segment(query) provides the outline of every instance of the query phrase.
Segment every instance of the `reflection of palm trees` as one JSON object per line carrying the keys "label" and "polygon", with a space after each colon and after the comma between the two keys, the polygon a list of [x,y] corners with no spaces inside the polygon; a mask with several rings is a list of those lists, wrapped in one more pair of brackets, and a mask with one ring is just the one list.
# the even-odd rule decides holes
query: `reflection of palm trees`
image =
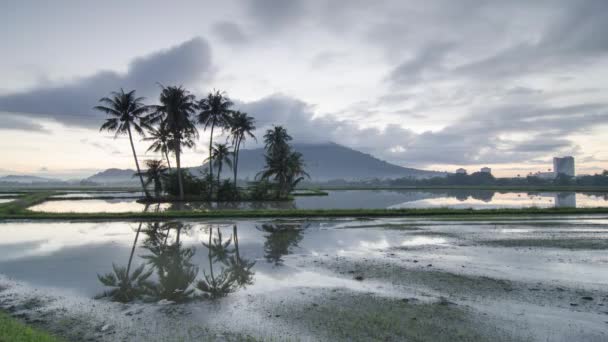
{"label": "reflection of palm trees", "polygon": [[270,233],[266,238],[264,245],[265,257],[268,262],[273,263],[277,266],[283,265],[283,256],[288,255],[291,251],[291,247],[297,247],[299,242],[303,239],[302,232],[307,226],[297,223],[283,223],[281,224],[264,224],[257,227],[260,230]]}
{"label": "reflection of palm trees", "polygon": [[254,272],[250,269],[255,265],[255,261],[250,261],[246,259],[241,258],[239,248],[238,235],[238,231],[236,223],[233,227],[233,232],[234,248],[235,252],[233,256],[228,260],[228,268],[232,274],[235,281],[238,285],[242,287],[253,284],[253,280]]}
{"label": "reflection of palm trees", "polygon": [[[128,261],[127,267],[123,267],[113,264],[113,273],[108,273],[102,276],[98,274],[98,279],[103,285],[112,288],[108,291],[105,291],[95,298],[110,297],[113,301],[128,302],[141,297],[148,293],[150,288],[151,283],[147,280],[153,271],[144,271],[145,265],[140,265],[130,276],[130,271],[135,250],[142,226],[142,222],[140,222],[137,230]],[[149,205],[145,205],[144,212],[147,212]]]}
{"label": "reflection of palm trees", "polygon": [[209,226],[209,239],[207,244],[203,243],[204,247],[208,248],[209,273],[203,271],[204,279],[198,282],[197,288],[203,292],[211,298],[223,297],[235,290],[235,280],[231,273],[228,269],[221,267],[218,274],[214,274],[214,260],[223,263],[226,263],[229,257],[234,251],[228,249],[231,243],[231,238],[230,238],[224,242],[219,227],[217,228],[218,236],[217,238],[213,239],[213,227]]}
{"label": "reflection of palm trees", "polygon": [[[208,249],[209,273],[203,271],[203,279],[199,280],[193,288],[199,269],[191,262],[196,251],[194,247],[183,248],[180,236],[188,232],[192,226],[177,222],[152,222],[148,223],[140,223],[135,236],[127,267],[113,265],[113,272],[98,276],[99,281],[110,289],[95,297],[100,298],[107,297],[114,301],[129,302],[138,299],[158,301],[165,300],[181,303],[197,298],[196,289],[200,290],[209,298],[224,297],[238,288],[253,284],[253,267],[255,263],[241,257],[239,249],[237,226],[233,226],[233,235],[227,239],[223,238],[221,230],[217,226],[215,237],[213,229],[209,227],[209,241],[202,244]],[[152,268],[146,269],[146,264],[142,264],[133,271],[131,267],[140,233],[146,235],[142,246],[148,253],[142,256]],[[153,281],[148,279],[155,273],[157,278]]]}
{"label": "reflection of palm trees", "polygon": [[122,303],[130,302],[136,299],[141,298],[150,293],[150,289],[152,288],[152,283],[148,279],[154,271],[150,270],[144,271],[144,264],[135,269],[130,276],[127,268],[113,264],[113,273],[108,273],[104,275],[98,275],[99,281],[105,286],[110,287],[110,289],[105,291],[99,295],[95,297],[97,299],[106,297],[111,299],[113,301],[124,302]]}
{"label": "reflection of palm trees", "polygon": [[[151,254],[142,256],[156,271],[158,282],[153,286],[152,290],[156,299],[164,299],[175,302],[184,302],[191,299],[195,289],[190,288],[198,273],[198,267],[192,264],[191,260],[195,253],[195,248],[183,248],[180,240],[180,236],[183,229],[188,229],[191,227],[179,222],[170,222],[160,225],[150,224],[146,231],[148,238],[144,246]],[[168,237],[174,228],[176,232],[176,238],[174,242],[170,244],[167,243]]]}

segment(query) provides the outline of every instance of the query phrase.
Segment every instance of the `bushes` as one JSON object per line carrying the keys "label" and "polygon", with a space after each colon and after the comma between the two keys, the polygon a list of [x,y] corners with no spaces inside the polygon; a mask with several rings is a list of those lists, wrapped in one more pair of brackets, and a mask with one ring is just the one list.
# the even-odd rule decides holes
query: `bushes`
{"label": "bushes", "polygon": [[[204,181],[196,177],[186,170],[181,170],[184,192],[185,196],[193,197],[197,197],[201,196],[204,192],[203,190],[207,188],[204,184]],[[166,178],[164,185],[164,189],[166,193],[170,195],[175,197],[179,196],[179,187],[177,175],[177,171],[172,171]]]}

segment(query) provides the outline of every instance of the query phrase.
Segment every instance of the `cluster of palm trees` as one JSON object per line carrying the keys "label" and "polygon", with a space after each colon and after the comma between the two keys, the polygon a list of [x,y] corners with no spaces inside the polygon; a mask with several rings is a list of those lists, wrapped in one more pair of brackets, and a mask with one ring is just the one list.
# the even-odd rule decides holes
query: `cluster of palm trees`
{"label": "cluster of palm trees", "polygon": [[[240,148],[248,137],[254,138],[255,120],[247,114],[233,109],[234,104],[225,93],[217,90],[210,93],[205,98],[198,100],[192,93],[180,86],[162,86],[158,105],[145,105],[143,97],[137,97],[134,90],[126,92],[122,89],[100,99],[100,105],[93,107],[109,116],[100,129],[114,132],[115,136],[128,135],[138,176],[145,196],[151,198],[147,187],[153,182],[156,196],[160,195],[160,180],[167,170],[162,160],[146,161],[147,171],[142,172],[135,150],[133,139],[134,133],[143,136],[145,141],[152,142],[148,150],[162,154],[170,171],[171,167],[170,154],[175,155],[175,165],[179,190],[179,199],[184,200],[184,189],[181,165],[181,155],[184,148],[190,148],[194,146],[199,135],[197,125],[201,125],[205,130],[210,128],[209,155],[207,159],[209,166],[209,178],[213,180],[213,168],[218,167],[218,183],[223,165],[229,166],[233,171],[235,190],[238,173],[238,159]],[[213,144],[214,132],[218,129],[228,133],[232,146],[222,143]],[[213,194],[213,182],[210,182],[210,193]]]}

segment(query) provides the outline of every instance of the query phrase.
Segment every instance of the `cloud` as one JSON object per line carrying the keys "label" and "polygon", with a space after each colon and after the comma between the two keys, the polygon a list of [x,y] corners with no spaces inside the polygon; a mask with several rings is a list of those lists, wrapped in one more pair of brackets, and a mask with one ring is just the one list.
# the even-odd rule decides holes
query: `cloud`
{"label": "cloud", "polygon": [[258,27],[265,31],[277,31],[294,25],[301,19],[305,18],[307,13],[307,1],[303,0],[292,0],[288,1],[280,0],[248,0],[246,7],[249,17]]}
{"label": "cloud", "polygon": [[21,116],[23,115],[0,112],[0,130],[15,130],[35,132],[48,133],[50,132],[42,125],[33,121],[33,120],[27,117]]}
{"label": "cloud", "polygon": [[227,21],[222,21],[213,25],[212,29],[213,33],[221,39],[221,40],[230,44],[237,45],[245,44],[250,40],[247,36],[240,27],[240,26],[235,23]]}
{"label": "cloud", "polygon": [[155,97],[159,93],[157,82],[166,85],[181,84],[187,86],[211,77],[213,71],[210,48],[206,41],[201,38],[195,38],[176,46],[145,56],[134,59],[129,65],[127,72],[122,74],[111,71],[102,71],[90,76],[81,78],[65,84],[47,85],[18,93],[0,96],[0,109],[9,112],[18,112],[32,118],[45,118],[54,120],[65,125],[97,128],[103,119],[103,114],[92,110],[100,98],[119,88],[130,89],[136,89],[139,96]]}
{"label": "cloud", "polygon": [[[314,106],[300,100],[281,94],[276,94],[251,102],[237,102],[239,109],[247,112],[256,118],[258,136],[273,125],[284,125],[298,143],[320,143],[332,141],[373,154],[381,158],[401,165],[423,167],[435,164],[466,164],[523,162],[551,154],[572,154],[579,151],[578,145],[567,136],[586,131],[600,124],[608,124],[608,104],[601,103],[580,105],[552,106],[528,104],[481,108],[441,130],[417,133],[395,124],[387,125],[384,129],[363,127],[351,120],[341,120],[332,115],[317,116]],[[526,138],[510,136],[524,134]]]}

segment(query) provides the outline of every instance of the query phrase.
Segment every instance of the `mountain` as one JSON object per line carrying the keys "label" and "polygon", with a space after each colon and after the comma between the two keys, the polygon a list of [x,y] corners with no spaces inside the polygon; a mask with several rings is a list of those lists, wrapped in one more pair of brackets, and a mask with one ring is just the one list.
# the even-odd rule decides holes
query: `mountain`
{"label": "mountain", "polygon": [[129,169],[121,169],[111,168],[104,171],[95,174],[83,180],[86,182],[92,182],[100,184],[129,184],[138,182],[137,178],[133,177],[136,171]]}
{"label": "mountain", "polygon": [[[294,149],[302,154],[306,165],[306,170],[310,175],[312,181],[324,181],[340,179],[349,180],[363,180],[377,178],[381,179],[406,177],[421,178],[427,178],[437,176],[446,176],[444,172],[430,171],[403,167],[386,162],[372,156],[335,143],[326,143],[324,144],[293,144]],[[259,149],[241,150],[239,158],[239,178],[253,180],[258,172],[264,167],[264,149]],[[193,174],[199,175],[201,170],[207,169],[208,166],[189,168]],[[231,173],[230,169],[222,172],[222,177],[228,177]]]}
{"label": "mountain", "polygon": [[5,183],[17,183],[22,184],[43,183],[62,183],[63,181],[56,179],[42,177],[25,175],[9,175],[0,177],[0,182]]}

